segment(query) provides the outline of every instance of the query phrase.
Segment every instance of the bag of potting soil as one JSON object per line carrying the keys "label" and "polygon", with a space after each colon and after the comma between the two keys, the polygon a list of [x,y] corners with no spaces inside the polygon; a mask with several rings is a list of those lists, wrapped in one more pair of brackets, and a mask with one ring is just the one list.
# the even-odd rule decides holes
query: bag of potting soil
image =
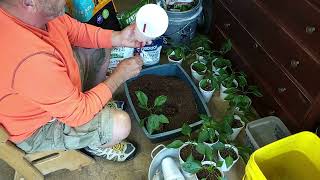
{"label": "bag of potting soil", "polygon": [[115,47],[117,48],[113,48],[110,55],[110,60],[108,68],[108,73],[112,73],[112,72],[117,66],[121,61],[127,58],[133,57],[134,53],[134,48],[122,47]]}
{"label": "bag of potting soil", "polygon": [[141,0],[129,10],[118,14],[117,17],[118,20],[120,24],[121,28],[125,28],[126,27],[134,22],[135,22],[136,16],[136,14],[140,8],[144,5],[149,3],[149,0]]}
{"label": "bag of potting soil", "polygon": [[[160,37],[156,39],[152,41],[153,42],[149,45],[144,46],[141,50],[141,52],[140,54],[143,60],[145,66],[149,66],[157,64],[160,60],[160,56],[162,47],[164,41],[163,37]],[[137,47],[136,52],[140,52],[140,49],[138,48]]]}

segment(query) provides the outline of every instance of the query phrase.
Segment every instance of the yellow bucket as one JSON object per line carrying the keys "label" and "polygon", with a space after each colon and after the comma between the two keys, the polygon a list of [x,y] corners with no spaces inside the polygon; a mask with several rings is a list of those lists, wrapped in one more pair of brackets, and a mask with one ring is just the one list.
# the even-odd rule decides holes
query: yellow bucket
{"label": "yellow bucket", "polygon": [[320,138],[314,134],[310,132],[300,132],[302,133],[295,134],[265,146],[255,151],[251,156],[245,169],[245,174],[242,180],[312,180],[320,180]]}

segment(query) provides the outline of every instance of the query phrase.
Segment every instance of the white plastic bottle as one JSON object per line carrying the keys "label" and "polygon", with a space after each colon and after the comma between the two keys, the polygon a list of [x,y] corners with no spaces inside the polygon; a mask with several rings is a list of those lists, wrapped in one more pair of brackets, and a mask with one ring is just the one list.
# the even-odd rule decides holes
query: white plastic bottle
{"label": "white plastic bottle", "polygon": [[163,159],[161,165],[162,165],[162,169],[164,180],[185,180],[184,176],[183,176],[178,167],[175,161],[170,157],[167,157]]}

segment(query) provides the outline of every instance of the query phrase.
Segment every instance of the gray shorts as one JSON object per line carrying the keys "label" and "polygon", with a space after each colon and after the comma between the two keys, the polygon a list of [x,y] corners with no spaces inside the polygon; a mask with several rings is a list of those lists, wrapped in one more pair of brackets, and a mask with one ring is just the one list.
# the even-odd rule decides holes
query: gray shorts
{"label": "gray shorts", "polygon": [[[15,144],[21,149],[28,153],[51,150],[79,149],[88,146],[98,146],[110,142],[112,138],[113,121],[109,106],[105,106],[105,108],[98,113],[93,119],[86,124],[74,128],[66,125],[54,118],[53,120],[37,130],[32,136],[20,143]],[[106,49],[90,49],[75,47],[73,49],[75,59],[76,59],[79,66],[81,79],[83,87],[83,91],[90,89],[105,80],[109,60],[110,50]]]}
{"label": "gray shorts", "polygon": [[43,151],[54,150],[79,149],[89,146],[93,147],[102,145],[111,141],[113,132],[113,122],[112,113],[110,113],[110,108],[106,106],[103,110],[98,113],[92,120],[85,124],[81,126],[77,127],[71,127],[64,124],[57,119],[53,119],[53,120],[37,130],[32,136],[20,143],[16,144],[19,148],[23,150],[27,153],[31,153]]}

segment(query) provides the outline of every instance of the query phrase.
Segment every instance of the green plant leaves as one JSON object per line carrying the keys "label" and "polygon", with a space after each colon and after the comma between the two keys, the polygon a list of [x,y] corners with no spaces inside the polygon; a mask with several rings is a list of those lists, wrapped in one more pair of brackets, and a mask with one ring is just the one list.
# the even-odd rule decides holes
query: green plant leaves
{"label": "green plant leaves", "polygon": [[231,156],[228,156],[228,158],[227,156],[225,160],[226,166],[228,168],[232,165],[234,160],[233,159]]}
{"label": "green plant leaves", "polygon": [[234,87],[231,87],[229,88],[224,91],[224,93],[229,94],[234,94],[239,91],[238,90],[238,89]]}
{"label": "green plant leaves", "polygon": [[147,129],[150,134],[152,134],[154,131],[159,129],[161,124],[165,123],[169,123],[169,121],[167,117],[161,114],[162,115],[151,114],[148,118],[147,125]]}
{"label": "green plant leaves", "polygon": [[238,82],[240,87],[243,88],[246,86],[247,86],[247,81],[245,77],[243,76],[238,76],[237,79]]}
{"label": "green plant leaves", "polygon": [[202,129],[199,134],[198,137],[198,142],[201,143],[205,142],[205,141],[209,140],[210,136],[208,131],[206,129]]}
{"label": "green plant leaves", "polygon": [[182,164],[182,168],[183,170],[192,174],[194,174],[198,172],[202,169],[201,163],[193,158],[192,154],[191,153],[189,157],[188,157],[186,162]]}
{"label": "green plant leaves", "polygon": [[195,70],[199,72],[201,72],[205,70],[206,68],[205,64],[203,64],[199,62],[193,64],[194,68],[197,68]]}
{"label": "green plant leaves", "polygon": [[211,148],[207,145],[203,143],[198,143],[196,147],[196,149],[199,153],[205,155],[211,162],[213,159],[213,152]]}
{"label": "green plant leaves", "polygon": [[183,124],[181,132],[182,132],[182,134],[190,137],[191,135],[191,131],[192,131],[191,127],[187,124]]}
{"label": "green plant leaves", "polygon": [[167,144],[167,148],[172,148],[176,149],[181,147],[184,143],[184,142],[180,140],[176,140],[172,142],[168,145]]}
{"label": "green plant leaves", "polygon": [[158,96],[155,100],[154,103],[154,107],[161,107],[163,104],[164,106],[164,104],[167,100],[167,96],[161,95],[162,96]]}
{"label": "green plant leaves", "polygon": [[249,85],[248,90],[256,96],[258,97],[262,97],[263,95],[259,90],[257,86],[250,86]]}
{"label": "green plant leaves", "polygon": [[228,52],[232,49],[232,43],[230,39],[226,39],[228,40],[222,45],[221,50],[220,50],[222,54],[226,54]]}
{"label": "green plant leaves", "polygon": [[147,96],[144,92],[140,91],[136,91],[135,93],[137,97],[139,102],[139,106],[142,107],[147,108],[148,101],[148,97]]}
{"label": "green plant leaves", "polygon": [[217,143],[212,145],[211,148],[216,151],[221,150],[222,150],[226,147],[225,146],[223,143],[219,142]]}

